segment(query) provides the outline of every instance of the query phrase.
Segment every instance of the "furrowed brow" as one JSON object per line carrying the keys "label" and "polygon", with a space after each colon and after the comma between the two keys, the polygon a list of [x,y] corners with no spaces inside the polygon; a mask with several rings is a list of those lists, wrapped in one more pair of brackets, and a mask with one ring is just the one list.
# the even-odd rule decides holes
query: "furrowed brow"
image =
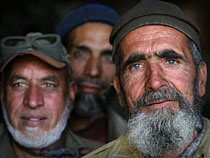
{"label": "furrowed brow", "polygon": [[144,54],[140,54],[136,53],[130,56],[129,57],[125,62],[123,66],[123,72],[126,68],[126,67],[132,63],[136,62],[140,60],[145,60],[146,59]]}

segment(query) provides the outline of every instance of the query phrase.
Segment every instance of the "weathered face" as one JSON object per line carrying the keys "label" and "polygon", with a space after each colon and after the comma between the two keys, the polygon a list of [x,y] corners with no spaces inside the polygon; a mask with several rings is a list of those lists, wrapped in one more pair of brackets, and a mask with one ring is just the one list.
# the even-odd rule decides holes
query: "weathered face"
{"label": "weathered face", "polygon": [[102,94],[109,88],[109,84],[111,83],[115,73],[115,67],[112,61],[111,51],[113,47],[109,43],[109,38],[112,28],[110,25],[99,23],[94,23],[90,22],[92,23],[87,23],[80,26],[74,29],[71,33],[69,38],[70,38],[68,46],[68,51],[70,54],[70,60],[73,72],[73,78],[76,79],[78,86],[78,91],[84,93]]}
{"label": "weathered face", "polygon": [[67,85],[66,75],[66,71],[64,69],[60,70],[55,69],[36,58],[31,56],[27,56],[16,59],[14,63],[10,66],[10,71],[7,76],[5,88],[5,105],[7,113],[8,119],[10,123],[14,129],[26,134],[29,133],[33,133],[33,136],[39,135],[40,133],[47,132],[54,128],[60,120],[63,112],[67,103],[67,99],[70,97],[73,100],[74,92],[73,88],[69,85]]}
{"label": "weathered face", "polygon": [[[193,91],[195,78],[196,73],[195,68],[191,54],[187,46],[187,41],[186,36],[180,32],[172,28],[166,26],[156,25],[152,25],[148,26],[144,26],[136,29],[127,34],[123,39],[120,44],[120,48],[122,56],[121,67],[120,81],[116,77],[114,81],[115,87],[119,96],[121,93],[120,82],[124,91],[130,111],[132,112],[137,101],[137,100],[143,96],[143,94],[151,90],[156,91],[162,89],[166,89],[171,87],[180,92],[192,105],[194,100],[194,95]],[[142,111],[147,114],[151,113],[154,109],[163,108],[168,108],[172,110],[175,110],[179,108],[179,103],[177,100],[169,99],[162,99],[145,103],[149,106],[143,106]],[[201,70],[198,77],[199,81],[198,87],[200,96],[204,95],[205,91],[205,81],[206,69],[205,64],[201,66]]]}

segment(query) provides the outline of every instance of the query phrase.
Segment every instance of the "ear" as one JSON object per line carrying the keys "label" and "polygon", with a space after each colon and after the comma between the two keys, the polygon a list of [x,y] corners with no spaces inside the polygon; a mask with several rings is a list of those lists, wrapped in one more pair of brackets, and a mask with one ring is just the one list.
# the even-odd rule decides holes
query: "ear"
{"label": "ear", "polygon": [[122,94],[121,89],[120,82],[118,76],[115,76],[113,81],[114,87],[117,93],[118,98],[120,106],[124,107],[124,103]]}
{"label": "ear", "polygon": [[71,101],[71,108],[73,108],[74,104],[75,96],[77,89],[77,87],[75,81],[71,81],[69,84],[69,93]]}
{"label": "ear", "polygon": [[206,89],[207,75],[207,67],[205,62],[201,62],[199,70],[198,86],[198,88],[200,97],[201,96],[202,96],[206,93]]}

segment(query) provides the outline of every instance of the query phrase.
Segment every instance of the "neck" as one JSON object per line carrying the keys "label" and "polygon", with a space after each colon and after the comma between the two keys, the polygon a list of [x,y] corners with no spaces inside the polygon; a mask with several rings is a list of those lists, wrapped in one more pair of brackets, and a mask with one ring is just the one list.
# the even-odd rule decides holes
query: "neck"
{"label": "neck", "polygon": [[100,118],[104,117],[104,114],[100,114],[96,115],[87,117],[82,117],[75,115],[71,115],[69,122],[69,125],[74,132],[75,132],[79,131],[84,130],[89,127],[89,125],[95,121],[96,120]]}

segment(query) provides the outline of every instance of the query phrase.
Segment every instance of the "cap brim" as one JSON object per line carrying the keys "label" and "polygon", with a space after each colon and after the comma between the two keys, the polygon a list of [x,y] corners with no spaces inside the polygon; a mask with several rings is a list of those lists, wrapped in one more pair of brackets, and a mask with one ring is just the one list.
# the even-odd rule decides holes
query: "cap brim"
{"label": "cap brim", "polygon": [[0,71],[4,71],[3,70],[8,64],[9,63],[14,59],[19,56],[30,55],[32,55],[38,58],[48,64],[56,68],[63,68],[67,65],[65,63],[56,61],[56,60],[52,58],[45,55],[44,54],[34,50],[25,50],[20,52],[19,52],[10,57],[1,67]]}

